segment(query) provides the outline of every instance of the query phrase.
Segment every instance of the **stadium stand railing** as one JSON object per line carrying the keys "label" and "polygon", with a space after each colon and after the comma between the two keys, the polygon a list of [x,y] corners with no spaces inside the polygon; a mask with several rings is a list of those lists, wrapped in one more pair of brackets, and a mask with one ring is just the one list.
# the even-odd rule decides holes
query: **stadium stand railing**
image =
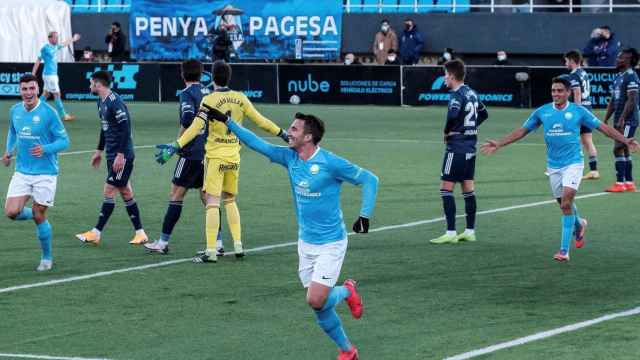
{"label": "stadium stand railing", "polygon": [[529,0],[344,0],[343,6],[346,13],[423,13],[436,12],[451,13],[482,12],[505,12],[522,13],[545,12],[567,12],[572,13],[576,12],[589,13],[640,11],[640,4],[634,0]]}
{"label": "stadium stand railing", "polygon": [[72,12],[77,13],[128,13],[130,10],[132,0],[63,0],[70,5]]}

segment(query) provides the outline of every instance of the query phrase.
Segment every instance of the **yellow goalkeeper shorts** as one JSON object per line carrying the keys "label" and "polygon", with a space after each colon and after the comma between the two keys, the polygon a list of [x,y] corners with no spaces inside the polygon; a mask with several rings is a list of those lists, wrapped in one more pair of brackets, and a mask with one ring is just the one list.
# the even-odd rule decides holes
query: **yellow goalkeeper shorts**
{"label": "yellow goalkeeper shorts", "polygon": [[223,160],[212,158],[207,158],[205,162],[205,179],[203,189],[205,193],[216,196],[221,196],[221,193],[224,192],[235,195],[238,191],[239,169],[239,163],[231,163]]}

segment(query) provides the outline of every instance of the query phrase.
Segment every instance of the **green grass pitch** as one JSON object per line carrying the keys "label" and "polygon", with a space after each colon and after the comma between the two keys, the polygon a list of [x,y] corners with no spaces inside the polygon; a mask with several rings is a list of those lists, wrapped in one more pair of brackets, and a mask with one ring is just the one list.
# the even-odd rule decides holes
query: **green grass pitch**
{"label": "green grass pitch", "polygon": [[[444,246],[429,245],[428,240],[443,233],[443,221],[352,236],[341,276],[359,279],[366,312],[361,320],[352,320],[344,304],[338,310],[351,341],[359,347],[362,359],[438,359],[639,306],[640,247],[637,194],[626,193],[578,199],[579,212],[589,220],[585,249],[573,250],[571,262],[562,265],[551,260],[559,245],[560,211],[554,203],[477,216],[478,242]],[[297,277],[297,254],[294,245],[250,253],[242,262],[228,256],[215,264],[197,265],[189,262],[40,287],[0,293],[0,353],[115,359],[334,359],[338,351],[317,326]],[[33,224],[0,219],[0,289],[186,258],[204,246],[203,211],[195,193],[189,195],[171,241],[170,255],[151,255],[127,243],[134,233],[120,200],[98,247],[83,246],[73,235],[96,225],[105,171],[89,167],[90,152],[97,144],[99,124],[94,103],[66,103],[66,107],[79,118],[67,125],[74,153],[61,156],[56,205],[49,213],[54,235],[54,270],[44,274],[34,272],[40,254]],[[258,105],[259,110],[285,128],[296,111],[318,114],[328,126],[322,146],[376,173],[380,179],[379,195],[372,228],[409,223],[442,217],[439,188],[443,146],[440,139],[446,108],[430,108]],[[243,149],[238,203],[242,220],[244,245],[247,249],[296,241],[297,228],[286,171],[250,150]],[[479,156],[476,169],[476,189],[479,211],[551,200],[540,131],[490,157]],[[481,359],[635,359],[640,352],[639,317],[629,317],[486,355]],[[175,160],[162,167],[154,162],[152,148],[138,148],[132,181],[146,232],[155,239],[159,234]],[[172,141],[178,132],[177,104],[131,103],[130,107],[137,147]],[[530,110],[490,108],[490,118],[480,129],[480,140],[501,136],[523,122]],[[596,133],[602,179],[582,183],[580,194],[599,193],[614,180],[610,140]],[[348,228],[357,216],[360,204],[359,189],[345,183],[341,202]],[[4,148],[8,109],[14,102],[4,101],[0,103],[0,142]],[[1,168],[0,189],[5,192],[13,169]],[[463,214],[464,204],[456,188],[457,212]],[[232,248],[225,224],[222,231],[228,248]],[[464,229],[464,219],[459,218],[458,231]]]}

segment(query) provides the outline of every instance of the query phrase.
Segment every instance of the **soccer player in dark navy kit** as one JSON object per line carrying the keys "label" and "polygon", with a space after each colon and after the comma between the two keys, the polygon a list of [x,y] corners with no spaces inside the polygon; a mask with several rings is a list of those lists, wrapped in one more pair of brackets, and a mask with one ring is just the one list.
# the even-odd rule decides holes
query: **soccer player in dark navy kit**
{"label": "soccer player in dark navy kit", "polygon": [[96,226],[89,231],[75,235],[80,241],[96,245],[100,243],[101,233],[115,207],[115,196],[118,192],[124,201],[128,215],[135,229],[135,235],[129,243],[135,245],[139,245],[149,241],[142,227],[139,211],[129,179],[132,173],[134,160],[134,149],[132,135],[131,121],[128,109],[119,95],[111,91],[110,86],[113,79],[108,71],[98,71],[92,74],[90,88],[92,93],[98,95],[98,113],[101,120],[101,129],[98,147],[91,160],[91,164],[94,168],[98,168],[102,159],[102,151],[106,152],[108,174],[104,186],[104,199]]}
{"label": "soccer player in dark navy kit", "polygon": [[[616,67],[619,72],[613,83],[611,100],[609,101],[604,122],[607,123],[613,114],[613,126],[627,138],[633,138],[638,124],[638,91],[640,81],[636,73],[633,69],[638,63],[638,53],[636,49],[632,48],[628,48],[622,50],[618,55],[616,61]],[[615,142],[614,149],[616,176],[616,183],[604,191],[610,192],[636,192],[636,188],[632,176],[632,163],[628,148],[624,143]]]}
{"label": "soccer player in dark navy kit", "polygon": [[[592,105],[590,97],[591,88],[587,72],[581,66],[583,59],[582,55],[579,50],[571,50],[564,54],[565,65],[570,72],[567,77],[571,85],[571,95],[570,100],[576,104],[581,105],[592,112]],[[597,150],[593,142],[592,130],[586,126],[581,126],[580,133],[581,143],[587,152],[589,157],[589,172],[583,176],[583,180],[595,180],[601,178],[597,169]]]}
{"label": "soccer player in dark navy kit", "polygon": [[[444,130],[444,139],[446,146],[441,176],[441,194],[447,225],[447,230],[445,234],[429,241],[434,244],[455,243],[462,241],[476,241],[474,229],[475,228],[476,200],[474,190],[474,177],[478,126],[488,118],[488,112],[476,93],[468,86],[464,84],[465,72],[465,65],[460,59],[454,59],[444,64],[445,74],[445,83],[451,90],[446,123]],[[457,234],[455,224],[456,208],[453,190],[456,183],[461,183],[465,206],[467,226],[464,232]]]}
{"label": "soccer player in dark navy kit", "polygon": [[[163,221],[160,239],[144,245],[147,250],[164,254],[168,253],[169,249],[168,245],[175,224],[179,221],[185,196],[189,189],[198,189],[204,205],[204,194],[201,190],[203,183],[204,167],[203,163],[204,155],[204,147],[206,140],[206,128],[197,137],[178,152],[179,157],[174,171],[169,204]],[[182,63],[182,77],[186,86],[179,95],[179,104],[180,126],[179,137],[191,125],[204,95],[210,91],[199,82],[203,71],[203,64],[197,60],[188,60]]]}

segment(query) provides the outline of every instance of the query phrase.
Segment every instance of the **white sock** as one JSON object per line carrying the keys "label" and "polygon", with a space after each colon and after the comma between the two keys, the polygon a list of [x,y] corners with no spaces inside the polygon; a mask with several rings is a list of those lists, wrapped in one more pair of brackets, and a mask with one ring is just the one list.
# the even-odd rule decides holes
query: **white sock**
{"label": "white sock", "polygon": [[139,229],[141,230],[136,230],[136,235],[145,235],[146,237],[146,234],[144,230],[145,229]]}
{"label": "white sock", "polygon": [[91,231],[98,235],[99,236],[101,235],[101,231],[95,228],[94,227]]}
{"label": "white sock", "polygon": [[447,230],[446,233],[447,236],[453,236],[457,235],[456,231],[454,230],[455,231],[451,231]]}
{"label": "white sock", "polygon": [[467,229],[469,228],[465,229],[465,233],[468,234],[472,235],[473,233],[474,235],[475,231],[474,229]]}
{"label": "white sock", "polygon": [[219,240],[216,240],[216,246],[218,249],[223,248],[223,243],[221,239],[217,239]]}

